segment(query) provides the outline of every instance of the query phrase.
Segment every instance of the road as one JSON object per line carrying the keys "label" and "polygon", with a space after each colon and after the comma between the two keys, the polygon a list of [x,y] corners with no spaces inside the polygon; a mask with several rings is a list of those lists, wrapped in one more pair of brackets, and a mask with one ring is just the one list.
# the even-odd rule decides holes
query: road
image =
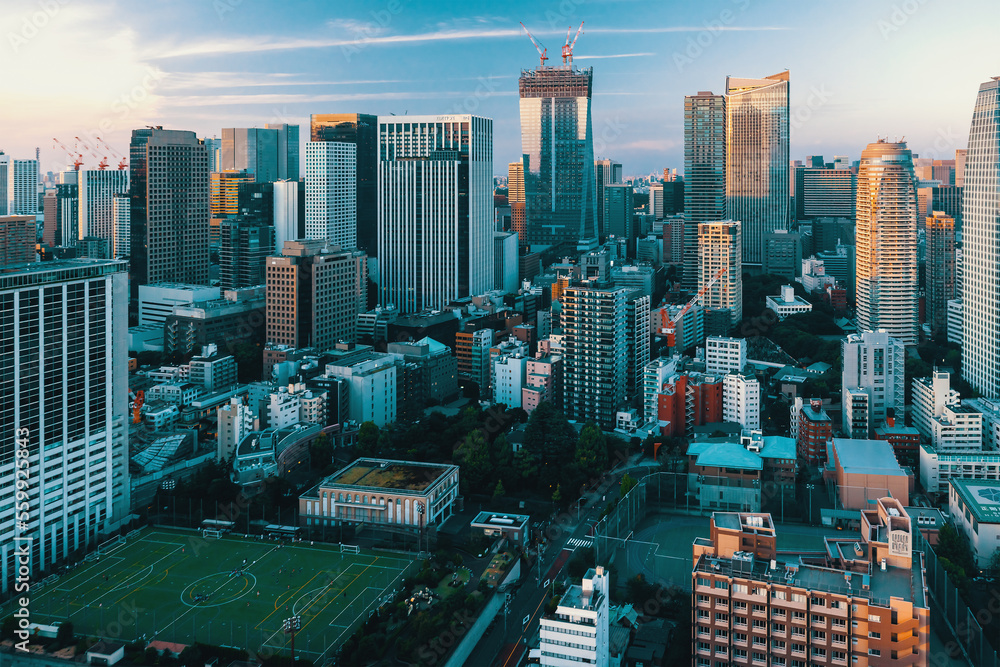
{"label": "road", "polygon": [[[548,599],[549,590],[542,587],[546,578],[554,579],[562,569],[575,546],[584,546],[591,541],[586,535],[588,523],[597,518],[605,504],[601,499],[618,486],[625,471],[635,464],[640,455],[636,453],[626,461],[618,465],[598,487],[584,495],[588,501],[578,513],[571,513],[571,518],[575,523],[563,526],[564,530],[552,540],[542,555],[541,577],[537,576],[539,569],[537,565],[523,575],[523,584],[518,588],[510,591],[511,598],[505,626],[502,608],[494,629],[485,634],[464,664],[467,667],[481,667],[494,664],[498,667],[511,667],[516,660],[508,658],[509,648],[501,656],[501,648],[506,645],[531,644],[538,634],[539,620]],[[529,620],[523,623],[526,616]]]}

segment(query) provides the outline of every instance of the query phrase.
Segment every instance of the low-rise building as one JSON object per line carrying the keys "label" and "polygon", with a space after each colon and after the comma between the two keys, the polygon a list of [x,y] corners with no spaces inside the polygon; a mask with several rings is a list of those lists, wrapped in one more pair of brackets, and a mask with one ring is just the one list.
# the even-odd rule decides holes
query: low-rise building
{"label": "low-rise building", "polygon": [[1000,480],[968,479],[952,479],[949,485],[949,512],[957,527],[967,538],[978,567],[984,568],[988,567],[994,554],[1000,550]]}
{"label": "low-rise building", "polygon": [[209,344],[214,344],[225,350],[242,343],[259,344],[265,340],[266,324],[266,287],[259,286],[224,291],[222,297],[185,304],[173,305],[170,313],[166,315],[162,333],[163,350],[166,354],[175,353],[187,355]]}
{"label": "low-rise building", "polygon": [[904,505],[908,505],[911,482],[909,475],[899,464],[889,443],[881,440],[846,439],[834,438],[830,447],[829,468],[836,486],[841,508],[847,509],[866,509],[872,500],[890,495]]}
{"label": "low-rise building", "polygon": [[812,304],[801,297],[795,295],[793,285],[785,285],[781,287],[779,295],[766,297],[766,306],[775,313],[779,320],[783,320],[791,315],[809,312],[812,310]]}
{"label": "low-rise building", "polygon": [[285,426],[251,432],[245,435],[236,448],[232,476],[234,482],[244,486],[264,483],[267,478],[275,476],[282,477],[292,471],[295,467],[308,460],[309,454],[308,445],[324,431],[320,424],[295,423]]}
{"label": "low-rise building", "polygon": [[561,409],[562,395],[562,357],[557,354],[545,354],[534,359],[527,360],[525,382],[522,388],[521,407],[529,415],[543,401],[552,401],[556,407]]}
{"label": "low-rise building", "polygon": [[740,373],[746,365],[747,359],[747,344],[744,338],[731,338],[719,336],[711,336],[706,339],[705,348],[705,356],[706,372],[710,374],[717,374]]}
{"label": "low-rise building", "polygon": [[388,343],[387,352],[409,363],[414,363],[418,367],[420,408],[424,407],[429,401],[443,402],[455,395],[458,391],[457,376],[457,361],[450,348],[427,336],[415,342],[404,342]]}
{"label": "low-rise building", "polygon": [[327,365],[325,375],[329,377],[343,377],[349,382],[349,418],[358,423],[372,421],[381,428],[396,420],[397,406],[397,369],[395,360],[391,355],[374,352],[369,346],[356,346],[349,344],[338,344],[334,352],[339,358]]}
{"label": "low-rise building", "polygon": [[482,511],[471,522],[470,527],[474,534],[478,532],[488,537],[502,537],[507,539],[517,546],[523,546],[529,536],[527,532],[530,516]]}
{"label": "low-rise building", "polygon": [[893,417],[889,417],[884,424],[874,429],[873,439],[886,441],[891,444],[897,460],[901,465],[916,466],[918,459],[918,452],[920,441],[920,433],[916,428],[903,425]]}
{"label": "low-rise building", "polygon": [[796,445],[793,439],[781,436],[761,436],[760,431],[742,431],[738,442],[714,438],[691,441],[686,452],[687,461],[688,488],[702,509],[721,509],[741,511],[760,511],[762,500],[762,488],[767,481],[782,485],[790,492],[795,483],[796,465]]}
{"label": "low-rise building", "polygon": [[187,306],[199,302],[218,300],[221,294],[219,288],[202,285],[195,285],[176,283],[155,283],[138,286],[139,324],[154,324],[163,326],[168,316],[172,314],[175,306]]}
{"label": "low-rise building", "polygon": [[919,465],[921,486],[929,493],[943,494],[948,491],[949,482],[957,479],[980,480],[1000,480],[1000,451],[980,449],[963,451],[940,451],[926,443],[919,447]]}

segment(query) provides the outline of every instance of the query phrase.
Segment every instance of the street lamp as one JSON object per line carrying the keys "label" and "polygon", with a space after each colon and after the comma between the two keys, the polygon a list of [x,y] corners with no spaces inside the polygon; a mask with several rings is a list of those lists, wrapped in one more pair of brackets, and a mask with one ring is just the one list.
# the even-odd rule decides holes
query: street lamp
{"label": "street lamp", "polygon": [[587,497],[583,496],[578,499],[577,503],[578,507],[578,523],[579,523],[582,504],[582,501]]}
{"label": "street lamp", "polygon": [[816,486],[811,483],[805,485],[805,487],[808,493],[809,499],[809,512],[808,519],[807,523],[811,524],[812,518],[812,513],[811,509],[812,503],[812,492]]}
{"label": "street lamp", "polygon": [[293,663],[295,659],[294,652],[295,633],[301,629],[301,616],[297,615],[283,620],[283,629],[285,634],[289,634],[291,637],[291,656]]}
{"label": "street lamp", "polygon": [[418,515],[418,552],[421,550],[422,544],[423,516],[425,511],[425,507],[424,503],[418,501],[415,505],[416,511]]}

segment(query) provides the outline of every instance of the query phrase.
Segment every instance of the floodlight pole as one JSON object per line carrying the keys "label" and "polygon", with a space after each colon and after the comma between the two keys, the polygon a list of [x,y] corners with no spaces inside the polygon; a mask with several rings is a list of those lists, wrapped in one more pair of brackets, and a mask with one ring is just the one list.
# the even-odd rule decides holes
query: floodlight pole
{"label": "floodlight pole", "polygon": [[284,620],[283,627],[285,633],[290,634],[291,650],[291,656],[293,663],[295,659],[294,653],[295,647],[295,632],[301,629],[301,616],[296,615]]}

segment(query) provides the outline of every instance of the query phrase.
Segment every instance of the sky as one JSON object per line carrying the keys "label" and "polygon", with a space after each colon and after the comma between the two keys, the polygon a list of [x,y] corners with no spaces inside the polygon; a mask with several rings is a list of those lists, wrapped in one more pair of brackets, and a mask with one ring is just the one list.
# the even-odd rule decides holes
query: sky
{"label": "sky", "polygon": [[[882,137],[905,140],[919,156],[949,159],[965,144],[978,85],[1000,72],[996,39],[1000,4],[986,0],[843,0],[838,2],[585,0],[481,2],[418,0],[327,1],[169,0],[158,2],[89,2],[85,0],[0,0],[0,45],[3,91],[0,101],[0,148],[16,158],[32,157],[39,146],[42,171],[63,171],[70,160],[54,140],[72,148],[78,137],[90,145],[100,136],[116,153],[127,154],[130,130],[153,124],[218,137],[222,127],[260,127],[269,122],[299,123],[305,140],[311,113],[433,114],[473,113],[494,119],[494,171],[499,176],[520,153],[517,77],[540,60],[520,21],[548,51],[549,65],[557,63],[568,28],[585,24],[573,51],[576,66],[594,68],[593,119],[595,154],[622,162],[626,176],[683,168],[683,97],[701,91],[723,92],[727,75],[757,78],[790,69],[791,157],[846,155],[856,161],[865,145]],[[95,167],[103,150],[84,153],[85,168]]]}

